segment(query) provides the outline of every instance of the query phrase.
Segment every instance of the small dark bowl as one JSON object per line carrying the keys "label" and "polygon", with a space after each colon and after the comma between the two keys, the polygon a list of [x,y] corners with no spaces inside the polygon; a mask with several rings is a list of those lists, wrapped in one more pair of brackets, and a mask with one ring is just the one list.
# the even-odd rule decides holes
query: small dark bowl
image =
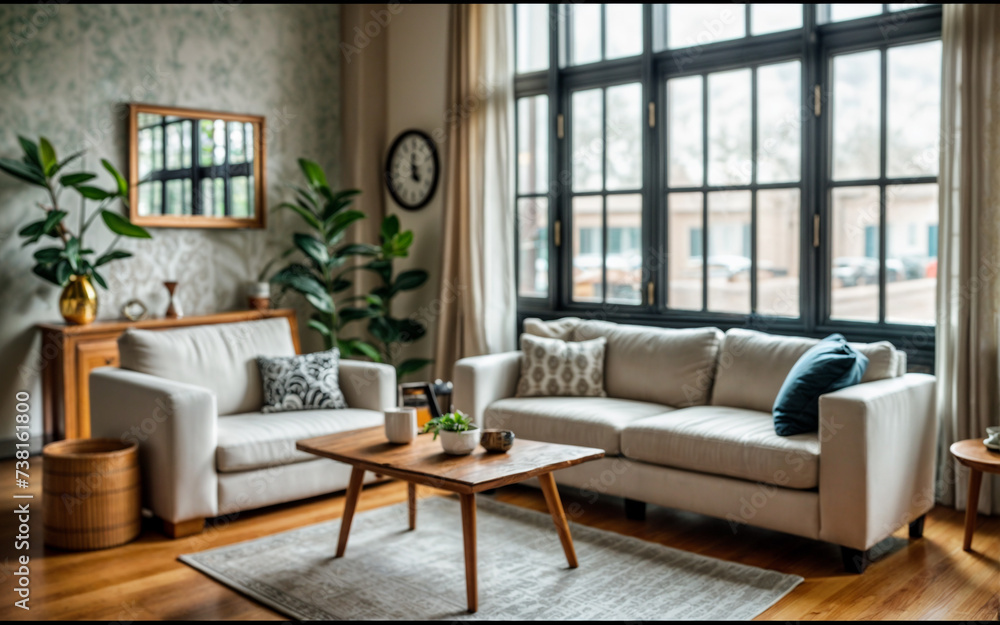
{"label": "small dark bowl", "polygon": [[491,452],[506,452],[512,447],[515,437],[514,433],[510,430],[492,429],[484,429],[481,438],[481,443],[484,448]]}

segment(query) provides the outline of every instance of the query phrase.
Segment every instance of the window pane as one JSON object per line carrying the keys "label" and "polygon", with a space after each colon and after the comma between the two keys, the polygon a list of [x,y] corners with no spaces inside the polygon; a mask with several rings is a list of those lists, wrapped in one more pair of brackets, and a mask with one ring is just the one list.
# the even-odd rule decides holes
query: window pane
{"label": "window pane", "polygon": [[209,178],[205,178],[201,180],[200,210],[202,215],[210,216],[214,215],[214,190],[213,179]]}
{"label": "window pane", "polygon": [[766,315],[799,317],[799,275],[800,219],[800,191],[796,189],[759,190],[757,197],[757,312]]}
{"label": "window pane", "polygon": [[518,101],[518,193],[543,193],[547,191],[548,169],[548,101],[547,96],[542,95],[533,97],[523,98]]}
{"label": "window pane", "polygon": [[605,8],[606,14],[606,48],[605,59],[611,59],[641,54],[643,45],[642,16],[642,4],[606,4]]}
{"label": "window pane", "polygon": [[751,226],[751,196],[749,191],[725,191],[708,193],[708,308],[713,311],[743,313],[750,313]]}
{"label": "window pane", "polygon": [[700,186],[703,182],[703,138],[702,99],[703,89],[701,75],[669,80],[667,84],[667,117],[668,185],[673,187]]}
{"label": "window pane", "polygon": [[570,55],[570,64],[575,65],[601,61],[601,4],[575,4],[571,6],[572,24]]}
{"label": "window pane", "polygon": [[573,282],[572,300],[578,301],[601,302],[603,297],[603,229],[602,196],[580,196],[573,198],[572,208]]}
{"label": "window pane", "polygon": [[213,197],[214,205],[214,214],[219,216],[226,215],[225,200],[225,180],[222,178],[215,178],[214,181]]}
{"label": "window pane", "polygon": [[245,147],[246,151],[246,158],[247,162],[252,162],[254,157],[254,131],[252,123],[244,123],[244,131],[246,139],[246,143]]}
{"label": "window pane", "polygon": [[935,294],[936,290],[938,214],[938,184],[922,184],[918,185],[893,185],[886,188],[887,232],[886,285],[886,321],[896,323],[916,323],[933,325],[936,317]]}
{"label": "window pane", "polygon": [[250,213],[249,213],[251,217],[257,214],[254,193],[255,191],[255,181],[253,175],[247,177],[247,200]]}
{"label": "window pane", "polygon": [[152,129],[153,135],[152,147],[153,151],[153,160],[152,171],[161,171],[164,169],[163,154],[164,141],[163,136],[163,126],[157,126]]}
{"label": "window pane", "polygon": [[231,179],[230,184],[231,193],[232,213],[233,217],[249,217],[250,213],[247,202],[248,201],[247,194],[246,177],[239,176]]}
{"label": "window pane", "polygon": [[801,128],[801,61],[784,63],[759,67],[758,73],[758,94],[757,181],[762,183],[793,181],[800,180]]}
{"label": "window pane", "polygon": [[192,164],[192,134],[193,122],[188,120],[181,123],[182,155],[182,167],[186,169],[191,168]]}
{"label": "window pane", "polygon": [[200,135],[199,139],[200,155],[199,159],[201,166],[213,166],[213,157],[214,141],[213,137],[214,129],[214,123],[210,120],[201,120],[199,124],[199,131]]}
{"label": "window pane", "polygon": [[891,177],[916,176],[936,176],[938,172],[941,80],[941,40],[918,44],[889,48],[887,63],[887,121],[887,175]]}
{"label": "window pane", "polygon": [[163,207],[163,183],[160,181],[155,181],[151,183],[151,196],[152,200],[151,205],[151,214],[156,215],[160,215],[164,214]]}
{"label": "window pane", "polygon": [[879,229],[880,211],[878,186],[834,188],[832,194],[832,225],[831,229],[832,287],[831,318],[867,321],[878,321],[879,309]]}
{"label": "window pane", "polygon": [[704,253],[703,247],[703,193],[670,193],[668,197],[668,288],[668,307],[674,309],[701,310],[703,302],[703,278],[702,269]]}
{"label": "window pane", "polygon": [[183,179],[182,194],[182,211],[184,215],[192,215],[192,182],[190,178]]}
{"label": "window pane", "polygon": [[847,180],[879,177],[880,139],[880,104],[881,100],[880,81],[880,53],[877,49],[858,53],[838,56],[833,61],[833,175],[834,180]]}
{"label": "window pane", "polygon": [[668,37],[667,47],[676,48],[708,44],[745,36],[745,9],[743,4],[667,4]]}
{"label": "window pane", "polygon": [[149,182],[145,182],[139,184],[139,201],[138,212],[140,216],[146,216],[152,214],[152,184]]}
{"label": "window pane", "polygon": [[230,154],[229,162],[234,164],[239,163],[243,163],[245,159],[242,124],[238,122],[228,122]]}
{"label": "window pane", "polygon": [[929,5],[925,3],[900,3],[898,4],[889,4],[889,11],[897,11],[906,10],[910,9]]}
{"label": "window pane", "polygon": [[153,156],[153,129],[145,129],[138,132],[138,149],[139,153],[138,166],[138,174],[140,180],[144,179],[150,172],[152,168]]}
{"label": "window pane", "polygon": [[751,182],[752,167],[751,158],[751,107],[750,103],[751,77],[750,68],[710,74],[708,78],[709,111],[708,128],[709,171],[708,180],[710,185],[747,184]]}
{"label": "window pane", "polygon": [[606,92],[607,102],[607,117],[606,188],[612,190],[637,189],[642,186],[642,171],[643,159],[642,130],[643,118],[641,85],[636,83],[607,88]]}
{"label": "window pane", "polygon": [[181,128],[180,124],[174,123],[166,126],[167,147],[167,156],[166,169],[171,170],[180,169],[182,161],[182,144],[180,132]]}
{"label": "window pane", "polygon": [[519,263],[518,268],[519,274],[518,283],[519,295],[527,297],[546,297],[548,293],[548,198],[525,198],[518,200]]}
{"label": "window pane", "polygon": [[830,4],[830,21],[832,22],[848,20],[875,15],[882,14],[882,4]]}
{"label": "window pane", "polygon": [[803,11],[801,4],[751,4],[751,35],[758,35],[801,28]]}
{"label": "window pane", "polygon": [[166,189],[167,199],[166,214],[171,215],[179,215],[183,214],[183,203],[182,199],[183,191],[183,181],[180,179],[168,180]]}
{"label": "window pane", "polygon": [[548,4],[516,4],[516,16],[517,28],[516,39],[517,73],[523,73],[547,69],[549,65],[549,25]]}
{"label": "window pane", "polygon": [[222,120],[215,120],[213,129],[214,147],[214,165],[222,165],[226,163],[227,154],[226,153],[226,137],[225,122]]}
{"label": "window pane", "polygon": [[608,246],[607,259],[608,301],[630,304],[642,304],[642,244],[641,240],[642,222],[642,196],[637,193],[627,195],[611,195],[607,197]]}
{"label": "window pane", "polygon": [[600,88],[572,93],[572,136],[573,190],[600,190],[602,186],[603,143],[602,134],[603,112],[603,94]]}

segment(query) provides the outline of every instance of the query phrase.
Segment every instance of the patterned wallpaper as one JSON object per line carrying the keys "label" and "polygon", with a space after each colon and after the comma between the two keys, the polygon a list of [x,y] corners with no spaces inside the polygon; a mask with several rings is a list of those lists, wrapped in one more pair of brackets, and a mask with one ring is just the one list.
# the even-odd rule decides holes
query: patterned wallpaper
{"label": "patterned wallpaper", "polygon": [[[322,164],[332,180],[339,179],[339,7],[335,5],[252,5],[218,2],[206,5],[74,5],[66,4],[0,5],[0,83],[3,95],[0,107],[0,156],[20,156],[17,135],[48,137],[62,156],[86,147],[83,169],[101,174],[101,186],[111,186],[110,178],[99,165],[105,157],[125,171],[127,164],[125,104],[131,101],[266,115],[268,205],[274,205],[287,196],[282,183],[298,179],[297,157],[306,156]],[[268,259],[285,247],[296,225],[291,214],[269,214],[267,231],[151,230],[154,240],[124,240],[122,246],[136,256],[107,266],[108,291],[99,290],[101,318],[118,318],[121,304],[136,296],[158,315],[166,309],[167,297],[162,280],[179,279],[178,296],[186,315],[244,308],[244,283],[255,278]],[[57,307],[59,290],[33,275],[30,249],[22,249],[15,232],[37,216],[39,192],[3,174],[0,181],[0,398],[11,398],[0,402],[0,440],[13,435],[13,393],[26,389],[33,397],[33,423],[40,428],[39,341],[33,323],[60,320]],[[88,233],[88,246],[101,252],[112,239],[99,221]],[[67,207],[70,223],[76,224],[79,208],[76,197]]]}

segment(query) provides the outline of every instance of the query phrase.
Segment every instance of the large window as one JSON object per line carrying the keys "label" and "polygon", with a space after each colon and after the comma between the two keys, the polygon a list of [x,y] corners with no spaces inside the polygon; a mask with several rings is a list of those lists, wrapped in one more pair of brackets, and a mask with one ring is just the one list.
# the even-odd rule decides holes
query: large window
{"label": "large window", "polygon": [[715,324],[724,327],[754,323],[776,330],[820,335],[837,329],[859,338],[900,338],[915,326],[933,325],[937,238],[937,155],[941,54],[939,5],[660,4],[566,5],[516,5],[517,190],[519,306],[522,311],[576,314],[598,311],[610,318],[665,325]]}

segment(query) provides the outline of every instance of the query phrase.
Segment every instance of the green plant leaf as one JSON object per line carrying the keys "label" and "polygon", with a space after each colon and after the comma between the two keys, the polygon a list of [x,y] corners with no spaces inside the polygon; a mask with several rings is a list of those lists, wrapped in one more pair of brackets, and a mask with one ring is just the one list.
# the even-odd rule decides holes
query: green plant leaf
{"label": "green plant leaf", "polygon": [[380,253],[381,248],[375,245],[360,243],[349,244],[340,248],[335,252],[339,256],[348,256],[352,255],[367,256],[376,256]]}
{"label": "green plant leaf", "polygon": [[328,199],[323,211],[323,219],[327,220],[336,214],[353,204],[355,197],[361,193],[358,189],[350,189],[333,194],[328,192],[324,192],[324,196]]}
{"label": "green plant leaf", "polygon": [[397,379],[408,374],[416,372],[433,362],[432,360],[415,358],[406,360],[396,367],[397,371]]}
{"label": "green plant leaf", "polygon": [[62,286],[57,277],[55,267],[53,266],[48,266],[39,264],[32,267],[32,272],[34,273],[43,279],[57,286]]}
{"label": "green plant leaf", "polygon": [[32,238],[33,240],[25,243],[25,245],[30,242],[36,242],[45,232],[45,220],[41,220],[39,221],[33,222],[27,225],[17,232],[19,236]]}
{"label": "green plant leaf", "polygon": [[294,233],[293,238],[295,244],[304,254],[315,262],[319,268],[327,265],[330,259],[326,246],[320,241],[310,235],[299,233]]}
{"label": "green plant leaf", "polygon": [[368,330],[370,334],[383,343],[387,344],[397,342],[399,338],[398,330],[384,317],[375,317],[368,323]]}
{"label": "green plant leaf", "polygon": [[382,357],[377,348],[369,343],[359,339],[354,339],[352,342],[352,346],[356,352],[358,352],[366,356],[376,362],[382,362]]}
{"label": "green plant leaf", "polygon": [[69,264],[72,271],[76,273],[80,267],[81,263],[80,254],[80,244],[79,239],[75,237],[71,237],[66,243],[65,248],[65,257]]}
{"label": "green plant leaf", "polygon": [[341,322],[345,323],[366,318],[376,317],[380,314],[379,311],[370,308],[342,307],[338,312]]}
{"label": "green plant leaf", "polygon": [[327,326],[321,322],[315,319],[310,319],[307,324],[307,326],[315,330],[324,336],[332,336],[331,330]]}
{"label": "green plant leaf", "polygon": [[399,292],[403,291],[416,289],[423,285],[428,279],[429,275],[425,270],[417,269],[402,272],[398,275],[390,290],[390,296],[394,295]]}
{"label": "green plant leaf", "polygon": [[71,162],[82,155],[85,151],[80,151],[75,153],[58,163],[57,165],[50,174],[54,176],[58,172]]}
{"label": "green plant leaf", "polygon": [[65,286],[72,274],[72,271],[69,262],[65,259],[63,259],[55,265],[55,274],[58,286]]}
{"label": "green plant leaf", "polygon": [[0,158],[0,170],[21,180],[37,186],[46,187],[46,180],[44,174],[36,168],[28,164],[18,161],[12,159]]}
{"label": "green plant leaf", "polygon": [[59,231],[58,226],[68,214],[68,212],[59,210],[52,210],[54,211],[49,211],[43,225],[43,234],[54,237],[58,237]]}
{"label": "green plant leaf", "polygon": [[308,225],[318,231],[322,231],[322,224],[314,214],[302,206],[285,202],[285,203],[280,204],[273,210],[286,209],[291,210],[298,214]]}
{"label": "green plant leaf", "polygon": [[332,300],[328,294],[325,294],[321,296],[310,293],[305,293],[304,296],[307,301],[314,307],[322,312],[329,314],[333,314],[334,310],[334,305]]}
{"label": "green plant leaf", "polygon": [[426,328],[421,322],[408,318],[401,319],[387,318],[386,321],[393,329],[396,338],[393,340],[398,342],[409,343],[418,340],[424,336],[426,332]]}
{"label": "green plant leaf", "polygon": [[324,226],[327,237],[331,240],[345,231],[353,223],[361,219],[365,218],[365,214],[360,211],[354,210],[347,211],[335,214],[324,222]]}
{"label": "green plant leaf", "polygon": [[395,235],[399,232],[400,225],[398,217],[395,215],[391,215],[383,219],[381,226],[381,236],[384,242],[391,241]]}
{"label": "green plant leaf", "polygon": [[99,285],[106,290],[109,288],[104,278],[95,270],[91,269],[90,274]]}
{"label": "green plant leaf", "polygon": [[50,142],[45,137],[41,137],[39,143],[39,155],[43,171],[47,177],[52,175],[58,165],[57,157],[54,149]]}
{"label": "green plant leaf", "polygon": [[344,291],[352,286],[352,282],[346,279],[338,278],[331,284],[330,291],[332,293],[338,293]]}
{"label": "green plant leaf", "polygon": [[55,247],[40,248],[34,252],[33,256],[38,263],[46,265],[54,263],[62,257],[62,249]]}
{"label": "green plant leaf", "polygon": [[312,272],[306,265],[295,263],[280,271],[271,278],[271,282],[289,287],[303,295],[316,309],[331,315],[334,310],[333,300],[320,280]]}
{"label": "green plant leaf", "polygon": [[20,144],[24,152],[25,156],[24,158],[26,163],[31,164],[40,169],[42,168],[38,145],[34,142],[27,138],[19,135],[18,138]]}
{"label": "green plant leaf", "polygon": [[372,306],[383,307],[385,303],[383,298],[376,294],[372,293],[366,296],[365,295],[365,300]]}
{"label": "green plant leaf", "polygon": [[393,255],[399,257],[407,257],[408,255],[409,249],[413,242],[414,235],[413,232],[408,230],[397,235],[391,242],[391,247]]}
{"label": "green plant leaf", "polygon": [[129,186],[128,183],[122,175],[110,162],[103,158],[101,162],[104,167],[114,178],[117,184],[118,192],[119,196],[124,197],[128,195],[128,190]]}
{"label": "green plant leaf", "polygon": [[88,199],[100,201],[111,197],[115,197],[115,193],[111,193],[96,187],[84,185],[73,187],[86,198]]}
{"label": "green plant leaf", "polygon": [[127,219],[117,214],[107,210],[102,210],[101,214],[102,218],[107,226],[113,233],[134,238],[144,238],[149,239],[153,237],[143,228],[132,223]]}
{"label": "green plant leaf", "polygon": [[59,182],[64,186],[75,186],[92,179],[97,178],[95,174],[84,172],[79,172],[77,173],[67,174],[59,178]]}
{"label": "green plant leaf", "polygon": [[128,258],[133,256],[132,253],[122,250],[112,250],[97,259],[94,264],[95,267],[101,266],[109,262],[120,259]]}
{"label": "green plant leaf", "polygon": [[327,179],[321,167],[316,163],[307,159],[301,158],[298,161],[299,165],[311,188],[318,191],[323,188],[328,188]]}

